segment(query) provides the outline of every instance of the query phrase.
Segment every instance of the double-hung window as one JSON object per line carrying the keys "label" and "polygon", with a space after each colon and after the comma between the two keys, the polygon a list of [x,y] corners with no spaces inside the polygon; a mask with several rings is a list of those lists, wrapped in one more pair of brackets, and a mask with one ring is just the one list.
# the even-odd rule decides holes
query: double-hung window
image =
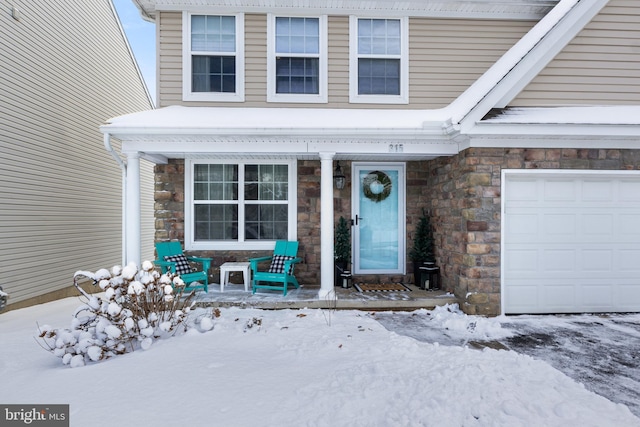
{"label": "double-hung window", "polygon": [[288,17],[269,14],[268,19],[268,33],[267,98],[269,102],[294,102],[327,103],[327,16],[315,17]]}
{"label": "double-hung window", "polygon": [[297,213],[296,198],[295,161],[245,162],[211,162],[196,160],[186,162],[185,233],[185,243],[191,249],[258,249],[265,248],[276,240],[296,240],[296,217]]}
{"label": "double-hung window", "polygon": [[387,19],[371,18],[360,18],[352,16],[350,20],[350,101],[366,103],[408,103],[408,27],[406,18]]}
{"label": "double-hung window", "polygon": [[240,102],[244,100],[244,18],[242,14],[234,15],[210,15],[194,14],[183,12],[183,99],[187,101],[221,101]]}

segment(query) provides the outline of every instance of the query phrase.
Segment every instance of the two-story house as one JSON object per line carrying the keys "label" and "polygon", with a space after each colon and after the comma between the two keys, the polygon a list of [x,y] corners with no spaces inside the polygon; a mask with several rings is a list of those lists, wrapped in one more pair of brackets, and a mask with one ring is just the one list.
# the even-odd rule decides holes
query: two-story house
{"label": "two-story house", "polygon": [[[272,246],[275,239],[299,240],[304,261],[295,273],[305,286],[317,286],[320,299],[333,292],[334,222],[342,215],[353,220],[352,272],[363,280],[410,281],[407,255],[416,223],[423,209],[430,213],[443,287],[457,295],[465,312],[474,314],[624,311],[640,311],[640,172],[640,5],[630,0],[373,0],[369,1],[275,0],[134,0],[144,17],[156,22],[158,38],[158,109],[114,118],[101,128],[107,138],[117,138],[134,172],[126,175],[126,185],[134,195],[138,184],[134,166],[141,157],[156,162],[156,240],[179,239],[188,251],[214,257],[218,265],[226,259],[244,259]],[[129,259],[140,262],[136,238],[126,241]],[[130,211],[125,217],[127,231],[139,226],[138,212]],[[336,169],[346,176],[345,188],[333,188]]]}
{"label": "two-story house", "polygon": [[[7,308],[14,309],[76,294],[72,278],[76,271],[108,268],[122,262],[123,221],[121,168],[105,150],[99,126],[110,117],[150,109],[153,105],[111,1],[91,0],[80,2],[69,0],[52,0],[41,2],[13,0],[0,2],[0,228],[0,285],[9,296]],[[143,163],[140,173],[142,194],[138,205],[144,219],[141,236],[143,255],[153,257],[153,165]],[[112,140],[114,149],[119,148],[118,141]]]}

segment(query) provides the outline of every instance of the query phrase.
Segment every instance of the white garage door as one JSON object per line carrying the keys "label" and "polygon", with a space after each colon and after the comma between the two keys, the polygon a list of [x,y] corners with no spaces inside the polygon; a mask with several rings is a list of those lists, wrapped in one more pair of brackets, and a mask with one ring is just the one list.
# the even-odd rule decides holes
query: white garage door
{"label": "white garage door", "polygon": [[529,313],[626,312],[640,311],[640,174],[635,172],[601,173],[505,171],[503,173],[503,242],[502,273],[503,310],[504,314]]}

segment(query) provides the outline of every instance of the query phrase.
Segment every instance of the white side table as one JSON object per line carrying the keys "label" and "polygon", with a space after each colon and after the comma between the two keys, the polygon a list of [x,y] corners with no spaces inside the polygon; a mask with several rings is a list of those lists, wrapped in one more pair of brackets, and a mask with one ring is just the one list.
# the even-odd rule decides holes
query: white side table
{"label": "white side table", "polygon": [[249,285],[250,279],[250,262],[226,262],[220,266],[220,292],[224,292],[224,286],[228,284],[230,272],[243,272],[244,285],[245,291],[248,292]]}

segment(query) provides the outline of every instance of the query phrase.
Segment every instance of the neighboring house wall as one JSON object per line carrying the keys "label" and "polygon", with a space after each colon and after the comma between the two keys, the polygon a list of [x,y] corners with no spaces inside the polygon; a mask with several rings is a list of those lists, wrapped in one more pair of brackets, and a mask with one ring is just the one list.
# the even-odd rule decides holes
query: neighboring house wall
{"label": "neighboring house wall", "polygon": [[[536,23],[529,21],[460,20],[450,19],[410,18],[409,23],[409,100],[409,105],[395,105],[395,108],[440,108],[446,106],[465,90]],[[245,14],[245,103],[182,102],[182,12],[161,12],[157,22],[160,27],[159,62],[160,107],[171,105],[253,107],[374,108],[389,108],[389,104],[349,104],[349,18],[345,16],[329,16],[328,21],[328,69],[329,102],[324,104],[304,104],[266,103],[267,89],[267,17],[263,14]]]}
{"label": "neighboring house wall", "polygon": [[518,96],[509,106],[592,105],[636,105],[640,103],[640,6],[635,0],[612,0],[568,45]]}
{"label": "neighboring house wall", "polygon": [[501,284],[500,280],[501,200],[501,170],[509,169],[640,170],[640,150],[567,149],[472,148],[452,157],[442,157],[428,163],[429,175],[426,187],[432,204],[433,223],[437,262],[442,268],[443,288],[453,292],[463,302],[465,311],[470,314],[480,314],[495,315],[500,313]]}
{"label": "neighboring house wall", "polygon": [[[34,2],[17,0],[0,4],[0,165],[0,266],[0,283],[10,295],[9,306],[15,308],[62,296],[73,283],[73,273],[78,270],[94,270],[122,263],[122,174],[114,159],[106,152],[98,127],[111,117],[152,108],[148,97],[110,3],[102,0],[83,1],[57,0]],[[143,246],[145,257],[152,257],[152,200],[151,165],[143,164],[142,210],[147,222]],[[13,5],[19,11],[18,20],[12,17]]]}

